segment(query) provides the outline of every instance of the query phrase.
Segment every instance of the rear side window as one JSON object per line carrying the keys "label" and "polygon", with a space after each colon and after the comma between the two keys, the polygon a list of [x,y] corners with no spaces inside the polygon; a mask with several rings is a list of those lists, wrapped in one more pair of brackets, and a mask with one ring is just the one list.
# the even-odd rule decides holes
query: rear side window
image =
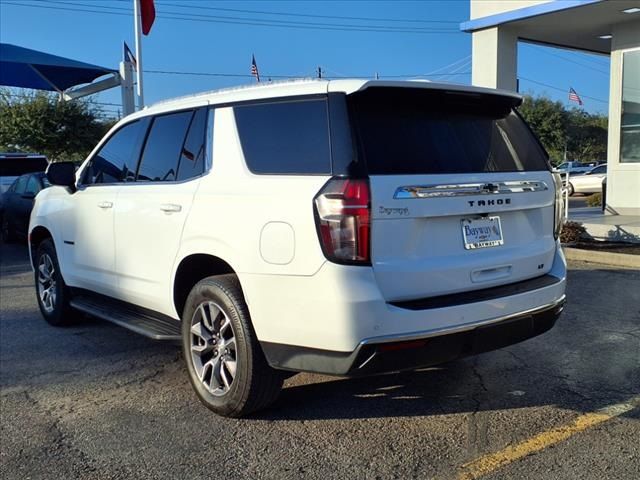
{"label": "rear side window", "polygon": [[28,176],[22,176],[17,179],[13,191],[17,194],[21,194],[25,193],[25,191],[28,179]]}
{"label": "rear side window", "polygon": [[348,97],[352,118],[358,138],[359,150],[370,174],[424,174],[502,172],[540,170],[548,170],[546,155],[525,123],[513,110],[514,100],[494,95],[466,94],[433,90],[372,88]]}
{"label": "rear side window", "polygon": [[235,118],[246,163],[251,172],[258,174],[331,174],[331,164],[327,103],[326,98],[240,106],[234,107]]}
{"label": "rear side window", "polygon": [[177,177],[178,164],[185,140],[186,134],[193,116],[193,111],[188,111],[159,116],[154,119],[144,149],[136,181],[174,181]]}
{"label": "rear side window", "polygon": [[91,161],[83,175],[83,184],[89,184],[115,183],[134,180],[136,169],[142,143],[146,132],[147,120],[144,119],[127,124],[114,133],[101,148]]}
{"label": "rear side window", "polygon": [[177,176],[177,180],[185,180],[199,176],[204,172],[205,138],[205,132],[207,120],[207,108],[202,108],[197,110],[191,122],[186,139],[181,151]]}
{"label": "rear side window", "polygon": [[28,194],[37,194],[40,190],[41,189],[39,179],[35,176],[31,176],[28,181],[27,184],[25,193]]}

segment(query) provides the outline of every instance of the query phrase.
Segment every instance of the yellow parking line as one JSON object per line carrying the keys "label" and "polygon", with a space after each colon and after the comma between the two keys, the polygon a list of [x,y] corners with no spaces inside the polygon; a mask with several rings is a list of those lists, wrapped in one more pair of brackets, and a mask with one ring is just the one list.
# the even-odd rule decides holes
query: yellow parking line
{"label": "yellow parking line", "polygon": [[599,410],[581,415],[569,424],[557,427],[534,436],[515,445],[511,445],[500,451],[483,456],[463,465],[458,476],[458,480],[473,480],[488,474],[521,458],[563,441],[578,433],[603,422],[619,416],[640,406],[640,396],[630,398],[627,402],[609,406]]}

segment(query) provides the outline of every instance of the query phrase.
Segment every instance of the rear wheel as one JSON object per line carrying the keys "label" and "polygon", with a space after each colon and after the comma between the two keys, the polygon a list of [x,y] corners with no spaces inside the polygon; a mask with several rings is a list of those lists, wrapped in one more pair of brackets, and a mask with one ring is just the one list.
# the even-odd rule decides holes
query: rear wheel
{"label": "rear wheel", "polygon": [[284,376],[268,365],[256,337],[238,279],[235,275],[221,275],[207,278],[195,285],[187,299],[182,318],[182,336],[183,350],[191,383],[201,401],[215,413],[230,417],[240,417],[264,408],[274,402],[282,386]]}
{"label": "rear wheel", "polygon": [[57,326],[65,326],[73,323],[77,317],[77,312],[71,308],[70,303],[71,296],[69,289],[64,282],[60,270],[55,247],[51,239],[46,239],[39,244],[36,251],[35,264],[35,280],[38,305],[45,320],[52,325]]}

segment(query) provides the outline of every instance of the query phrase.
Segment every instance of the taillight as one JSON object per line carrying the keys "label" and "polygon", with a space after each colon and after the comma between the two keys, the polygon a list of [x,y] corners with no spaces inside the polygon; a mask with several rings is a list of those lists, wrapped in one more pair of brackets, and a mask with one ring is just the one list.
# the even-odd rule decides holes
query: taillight
{"label": "taillight", "polygon": [[558,173],[552,173],[555,186],[555,193],[554,216],[554,238],[557,239],[560,235],[563,226],[565,222],[565,196],[567,193],[561,175]]}
{"label": "taillight", "polygon": [[370,191],[368,179],[358,179],[333,178],[323,187],[314,200],[314,204],[319,237],[323,252],[327,259],[337,263],[370,265]]}

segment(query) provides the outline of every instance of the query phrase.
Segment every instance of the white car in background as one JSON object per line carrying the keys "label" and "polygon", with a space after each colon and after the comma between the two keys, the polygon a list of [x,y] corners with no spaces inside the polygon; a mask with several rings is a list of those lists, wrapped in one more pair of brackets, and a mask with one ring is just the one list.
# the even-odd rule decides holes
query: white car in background
{"label": "white car in background", "polygon": [[570,176],[569,181],[567,185],[568,193],[570,196],[576,193],[585,193],[589,194],[594,193],[602,193],[602,184],[607,174],[607,164],[601,164],[591,169],[583,175],[572,177]]}
{"label": "white car in background", "polygon": [[575,161],[567,161],[564,162],[554,169],[554,171],[563,175],[563,176],[567,174],[574,175],[579,175],[583,174],[587,172],[594,167],[598,165],[598,162],[583,163]]}

